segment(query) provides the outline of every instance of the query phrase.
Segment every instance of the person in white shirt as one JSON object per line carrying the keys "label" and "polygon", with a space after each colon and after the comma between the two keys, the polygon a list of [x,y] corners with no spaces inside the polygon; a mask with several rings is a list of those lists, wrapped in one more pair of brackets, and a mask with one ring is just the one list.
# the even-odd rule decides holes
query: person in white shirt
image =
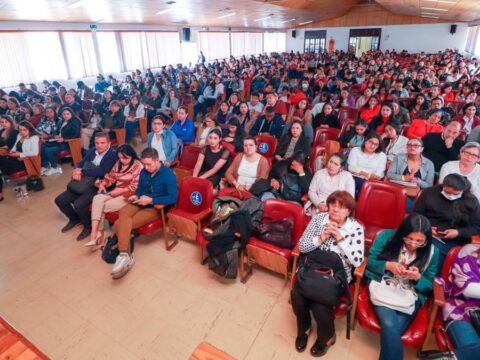
{"label": "person in white shirt", "polygon": [[389,122],[385,125],[383,133],[381,136],[383,140],[383,145],[384,151],[387,157],[387,161],[392,161],[396,155],[407,152],[406,146],[408,142],[408,139],[402,135],[400,135],[400,126],[395,122]]}
{"label": "person in white shirt", "polygon": [[460,161],[449,161],[442,166],[439,177],[439,183],[442,184],[445,177],[450,174],[454,173],[459,174],[467,178],[472,183],[471,192],[480,200],[480,165],[477,163],[480,159],[480,144],[476,142],[467,142],[460,150]]}

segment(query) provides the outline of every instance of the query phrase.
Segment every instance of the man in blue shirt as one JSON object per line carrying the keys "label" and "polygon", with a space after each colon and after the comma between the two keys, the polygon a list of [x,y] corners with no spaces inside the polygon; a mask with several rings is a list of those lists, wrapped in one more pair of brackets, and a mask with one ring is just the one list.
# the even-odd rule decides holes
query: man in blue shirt
{"label": "man in blue shirt", "polygon": [[188,118],[188,111],[186,107],[182,106],[177,109],[177,116],[178,120],[174,123],[170,129],[173,133],[174,132],[178,139],[180,139],[184,145],[191,142],[195,142],[196,130],[195,126],[193,121]]}
{"label": "man in blue shirt", "polygon": [[113,279],[118,279],[126,274],[134,264],[134,258],[131,252],[130,245],[131,231],[157,219],[160,215],[160,211],[155,208],[155,205],[172,205],[177,202],[178,194],[177,180],[173,170],[162,164],[159,158],[158,152],[152,148],[145,148],[141,154],[141,159],[144,169],[140,172],[138,187],[135,194],[128,199],[130,203],[120,210],[118,219],[115,223],[115,233],[118,239],[118,248],[120,252],[112,269],[111,274]]}
{"label": "man in blue shirt", "polygon": [[264,115],[258,117],[255,123],[250,131],[250,136],[255,136],[263,133],[267,133],[279,139],[281,137],[283,130],[285,124],[281,116],[275,113],[275,109],[271,106],[266,106]]}

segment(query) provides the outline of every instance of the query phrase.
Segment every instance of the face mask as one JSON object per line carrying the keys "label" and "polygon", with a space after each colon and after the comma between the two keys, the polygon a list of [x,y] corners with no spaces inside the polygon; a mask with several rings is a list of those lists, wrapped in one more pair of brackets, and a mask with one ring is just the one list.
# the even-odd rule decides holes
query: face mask
{"label": "face mask", "polygon": [[307,90],[308,88],[308,84],[302,84],[302,89]]}
{"label": "face mask", "polygon": [[442,195],[447,199],[451,201],[453,201],[457,200],[461,198],[463,194],[463,192],[457,195],[453,194],[449,194],[442,190]]}

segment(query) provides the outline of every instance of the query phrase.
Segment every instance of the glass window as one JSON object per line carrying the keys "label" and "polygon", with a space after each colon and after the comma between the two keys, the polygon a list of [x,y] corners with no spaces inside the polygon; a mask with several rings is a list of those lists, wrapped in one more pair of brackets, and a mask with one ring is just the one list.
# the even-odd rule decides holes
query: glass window
{"label": "glass window", "polygon": [[62,32],[63,39],[66,52],[67,62],[69,66],[70,77],[77,78],[92,76],[99,73],[96,59],[92,36],[91,32]]}
{"label": "glass window", "polygon": [[211,61],[217,59],[224,59],[230,57],[230,40],[228,32],[199,32],[198,36],[200,51],[202,51],[205,56],[207,61]]}
{"label": "glass window", "polygon": [[263,52],[267,53],[278,52],[276,53],[281,53],[286,51],[286,33],[276,32],[265,32],[264,34],[263,45]]}
{"label": "glass window", "polygon": [[97,32],[96,34],[99,47],[100,56],[101,60],[102,68],[105,73],[116,72],[121,72],[120,59],[118,53],[118,45],[116,40],[116,36],[115,32]]}

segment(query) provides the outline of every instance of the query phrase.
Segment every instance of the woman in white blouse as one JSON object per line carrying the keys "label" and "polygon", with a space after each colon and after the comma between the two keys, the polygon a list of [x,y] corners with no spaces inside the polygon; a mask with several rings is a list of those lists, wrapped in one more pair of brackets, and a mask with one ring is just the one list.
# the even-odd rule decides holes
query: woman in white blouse
{"label": "woman in white blouse", "polygon": [[384,176],[386,167],[387,159],[386,155],[382,152],[380,146],[381,140],[380,136],[372,132],[366,135],[364,142],[361,147],[352,148],[348,158],[348,170],[354,175],[356,194],[357,198],[364,181],[369,179],[378,180],[382,179]]}
{"label": "woman in white blouse", "polygon": [[407,147],[406,147],[408,140],[407,138],[400,134],[400,127],[398,123],[394,122],[388,122],[384,127],[383,135],[382,133],[381,137],[383,138],[384,151],[387,157],[387,161],[392,162],[395,156],[399,154],[403,154],[407,152]]}
{"label": "woman in white blouse", "polygon": [[326,212],[328,208],[326,201],[329,195],[335,191],[344,190],[354,196],[355,190],[355,183],[352,174],[345,169],[347,164],[347,157],[342,153],[337,152],[331,155],[325,168],[316,172],[310,184],[308,195],[309,195],[309,199],[305,204],[304,208],[307,215],[314,215],[320,212]]}

